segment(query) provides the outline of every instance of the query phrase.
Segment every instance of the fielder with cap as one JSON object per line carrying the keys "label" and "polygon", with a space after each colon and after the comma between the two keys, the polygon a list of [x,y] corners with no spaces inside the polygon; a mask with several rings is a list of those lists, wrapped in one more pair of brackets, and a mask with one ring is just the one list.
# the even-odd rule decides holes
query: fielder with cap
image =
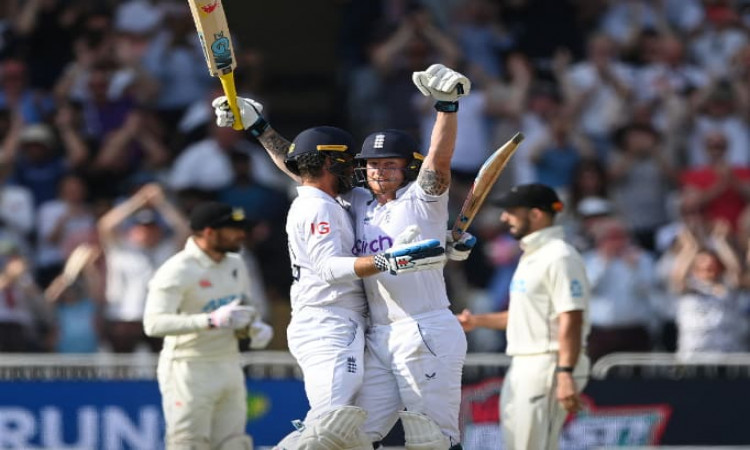
{"label": "fielder with cap", "polygon": [[238,253],[249,224],[242,210],[216,201],[196,205],[190,216],[190,225],[193,231],[183,250],[173,256],[158,269],[150,282],[144,317],[144,328],[147,335],[165,337],[157,372],[166,424],[166,449],[191,449],[252,450],[252,438],[246,435],[246,395],[245,380],[239,358],[238,337],[250,336],[252,348],[264,348],[273,336],[272,328],[260,320],[259,315],[248,296],[251,291],[247,268]]}
{"label": "fielder with cap", "polygon": [[[450,312],[441,263],[418,272],[396,277],[381,273],[363,280],[369,306],[370,322],[367,336],[364,383],[355,403],[368,412],[363,428],[367,436],[361,448],[371,448],[370,443],[381,441],[400,417],[405,429],[407,449],[461,449],[458,419],[461,394],[461,375],[466,352],[465,336],[454,315]],[[387,130],[369,135],[356,157],[358,180],[367,187],[339,192],[339,197],[346,205],[355,222],[354,238],[349,252],[355,255],[376,255],[383,251],[426,239],[445,245],[448,219],[448,189],[450,182],[450,164],[456,140],[458,99],[470,92],[470,82],[465,76],[437,63],[425,71],[413,73],[413,81],[423,94],[436,100],[437,118],[428,155],[424,157],[420,154],[417,142],[406,133],[396,130]],[[259,139],[278,166],[284,169],[285,140],[270,128],[262,116],[262,105],[250,99],[239,99],[243,123],[248,124],[250,132]],[[450,244],[446,250],[452,259],[466,259],[475,240],[471,235],[465,234],[460,242]],[[231,126],[234,120],[224,97],[213,101],[219,126]],[[297,147],[291,147],[290,156],[298,152]],[[458,251],[456,244],[463,245],[463,251]]]}
{"label": "fielder with cap", "polygon": [[500,219],[520,242],[523,253],[511,282],[509,311],[475,315],[466,310],[457,317],[467,332],[477,327],[507,330],[507,354],[512,356],[512,363],[505,378],[501,394],[501,422],[506,448],[513,450],[542,449],[557,449],[560,431],[567,413],[581,410],[580,394],[586,384],[589,371],[589,361],[583,349],[589,332],[588,307],[590,288],[581,256],[574,247],[563,240],[563,228],[554,224],[556,214],[564,207],[554,190],[542,184],[528,184],[514,187],[495,203],[504,209]]}

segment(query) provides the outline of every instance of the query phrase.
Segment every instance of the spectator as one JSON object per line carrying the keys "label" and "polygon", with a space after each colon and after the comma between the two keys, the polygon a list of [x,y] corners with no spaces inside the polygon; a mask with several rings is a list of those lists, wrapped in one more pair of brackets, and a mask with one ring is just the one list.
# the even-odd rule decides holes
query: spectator
{"label": "spectator", "polygon": [[653,260],[649,254],[631,242],[626,228],[618,219],[613,219],[600,222],[594,231],[596,247],[584,254],[586,270],[591,282],[590,318],[592,327],[589,342],[588,352],[592,362],[609,353],[621,351],[640,352],[652,351],[651,330],[655,316],[651,298],[655,281]]}
{"label": "spectator", "polygon": [[96,234],[96,219],[92,210],[87,202],[88,196],[87,188],[82,178],[74,174],[68,174],[60,181],[58,197],[43,203],[39,208],[37,224],[36,266],[37,282],[44,290],[61,271],[69,254],[80,244],[94,241]]}
{"label": "spectator", "polygon": [[52,348],[59,353],[93,353],[98,351],[103,327],[100,311],[103,284],[100,271],[95,264],[96,259],[100,257],[100,248],[87,244],[82,244],[73,250],[66,262],[63,272],[57,277],[53,281],[45,291],[45,299],[54,305],[56,317],[52,340]]}
{"label": "spectator", "polygon": [[[181,248],[190,232],[186,219],[167,199],[161,187],[156,184],[147,184],[129,198],[106,213],[98,222],[99,235],[106,262],[106,301],[105,316],[109,342],[114,352],[133,352],[141,342],[146,342],[152,351],[158,351],[161,345],[161,339],[145,337],[142,322],[147,291],[147,284],[157,268]],[[167,235],[159,220],[164,219],[172,235]],[[128,227],[128,219],[133,219]]]}
{"label": "spectator", "polygon": [[741,307],[738,287],[740,279],[740,261],[727,239],[730,231],[729,223],[719,221],[713,229],[712,236],[715,250],[703,247],[696,237],[686,229],[679,236],[681,244],[671,275],[672,288],[678,295],[676,309],[676,314],[678,333],[678,354],[684,357],[688,357],[695,353],[708,352],[738,352],[747,351],[745,340],[749,320]]}
{"label": "spectator", "polygon": [[612,157],[609,167],[609,172],[614,202],[618,211],[622,215],[634,237],[640,246],[650,251],[655,249],[654,237],[657,229],[668,222],[666,200],[676,175],[671,165],[664,156],[660,143],[660,136],[651,126],[630,125],[621,131],[618,146],[619,152]]}
{"label": "spectator", "polygon": [[46,119],[53,107],[51,98],[41,92],[37,93],[26,85],[29,78],[25,62],[15,59],[8,59],[0,63],[0,107],[19,111],[25,124],[38,124]]}
{"label": "spectator", "polygon": [[691,188],[698,193],[698,206],[708,221],[725,220],[736,230],[739,224],[740,217],[750,198],[750,166],[744,166],[733,164],[728,158],[727,152],[728,148],[727,137],[722,133],[718,131],[705,134],[704,147],[706,165],[684,171],[681,175],[682,188]]}

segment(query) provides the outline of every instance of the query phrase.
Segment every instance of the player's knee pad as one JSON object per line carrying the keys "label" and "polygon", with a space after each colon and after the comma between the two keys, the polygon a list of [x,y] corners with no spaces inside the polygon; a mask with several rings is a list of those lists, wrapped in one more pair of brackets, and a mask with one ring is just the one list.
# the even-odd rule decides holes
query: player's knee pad
{"label": "player's knee pad", "polygon": [[362,429],[358,427],[355,430],[350,443],[347,447],[344,447],[344,450],[373,450],[374,446],[372,441]]}
{"label": "player's knee pad", "polygon": [[408,450],[447,450],[452,446],[449,438],[443,434],[439,426],[430,418],[423,414],[406,411],[399,412],[399,415],[404,429],[406,442],[405,447]]}
{"label": "player's knee pad", "polygon": [[297,444],[299,437],[301,433],[299,430],[295,430],[283,438],[277,445],[273,447],[273,450],[294,450],[297,448]]}
{"label": "player's knee pad", "polygon": [[253,450],[253,441],[251,437],[247,435],[243,434],[237,434],[229,437],[223,441],[218,445],[218,450]]}
{"label": "player's knee pad", "polygon": [[210,450],[210,443],[202,441],[180,440],[168,440],[165,444],[166,450]]}
{"label": "player's knee pad", "polygon": [[359,430],[365,419],[367,414],[362,408],[351,406],[342,406],[327,413],[310,424],[306,424],[299,436],[296,449],[301,450],[341,450],[358,447],[351,447],[352,443],[359,434]]}

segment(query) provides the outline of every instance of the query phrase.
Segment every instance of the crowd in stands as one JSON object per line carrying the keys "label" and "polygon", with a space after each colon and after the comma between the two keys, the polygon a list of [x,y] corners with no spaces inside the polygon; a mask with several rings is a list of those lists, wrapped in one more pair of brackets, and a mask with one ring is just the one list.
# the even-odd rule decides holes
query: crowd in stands
{"label": "crowd in stands", "polygon": [[[338,3],[341,20],[338,42],[321,43],[339,48],[336,93],[339,122],[359,139],[377,129],[398,128],[411,132],[426,150],[434,116],[430,104],[412,87],[411,72],[439,62],[466,72],[473,84],[472,93],[461,100],[450,203],[453,218],[484,159],[519,130],[526,138],[497,184],[498,191],[519,183],[539,181],[556,188],[567,206],[560,219],[574,244],[582,251],[593,287],[589,352],[594,359],[614,351],[750,352],[750,207],[750,0],[359,0]],[[243,208],[254,224],[244,251],[265,316],[277,329],[273,348],[284,349],[290,277],[283,224],[293,190],[251,137],[214,125],[209,101],[219,93],[217,80],[210,78],[185,0],[11,0],[0,4],[0,351],[112,352],[157,351],[161,342],[147,339],[140,326],[147,282],[156,267],[180,248],[189,232],[184,218],[198,200],[218,199]],[[487,205],[470,230],[481,240],[467,263],[449,263],[445,272],[456,311],[488,312],[507,308],[509,282],[521,251],[500,225],[498,211]],[[470,351],[502,351],[503,334],[479,329],[470,334]],[[240,71],[257,73],[259,54],[237,42]],[[256,78],[238,79],[242,96],[262,95]]]}

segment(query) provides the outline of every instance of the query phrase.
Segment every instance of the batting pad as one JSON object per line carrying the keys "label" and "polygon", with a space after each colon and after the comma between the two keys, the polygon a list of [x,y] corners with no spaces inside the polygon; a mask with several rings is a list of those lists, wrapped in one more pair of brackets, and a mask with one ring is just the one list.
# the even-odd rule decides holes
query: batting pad
{"label": "batting pad", "polygon": [[405,446],[407,450],[436,450],[449,449],[451,445],[450,439],[444,435],[438,425],[431,419],[424,414],[402,411],[399,415],[405,432],[406,444]]}
{"label": "batting pad", "polygon": [[364,422],[367,414],[362,408],[351,406],[342,406],[331,411],[312,423],[306,425],[299,437],[297,450],[339,450],[351,448],[352,442],[359,435],[358,430]]}

